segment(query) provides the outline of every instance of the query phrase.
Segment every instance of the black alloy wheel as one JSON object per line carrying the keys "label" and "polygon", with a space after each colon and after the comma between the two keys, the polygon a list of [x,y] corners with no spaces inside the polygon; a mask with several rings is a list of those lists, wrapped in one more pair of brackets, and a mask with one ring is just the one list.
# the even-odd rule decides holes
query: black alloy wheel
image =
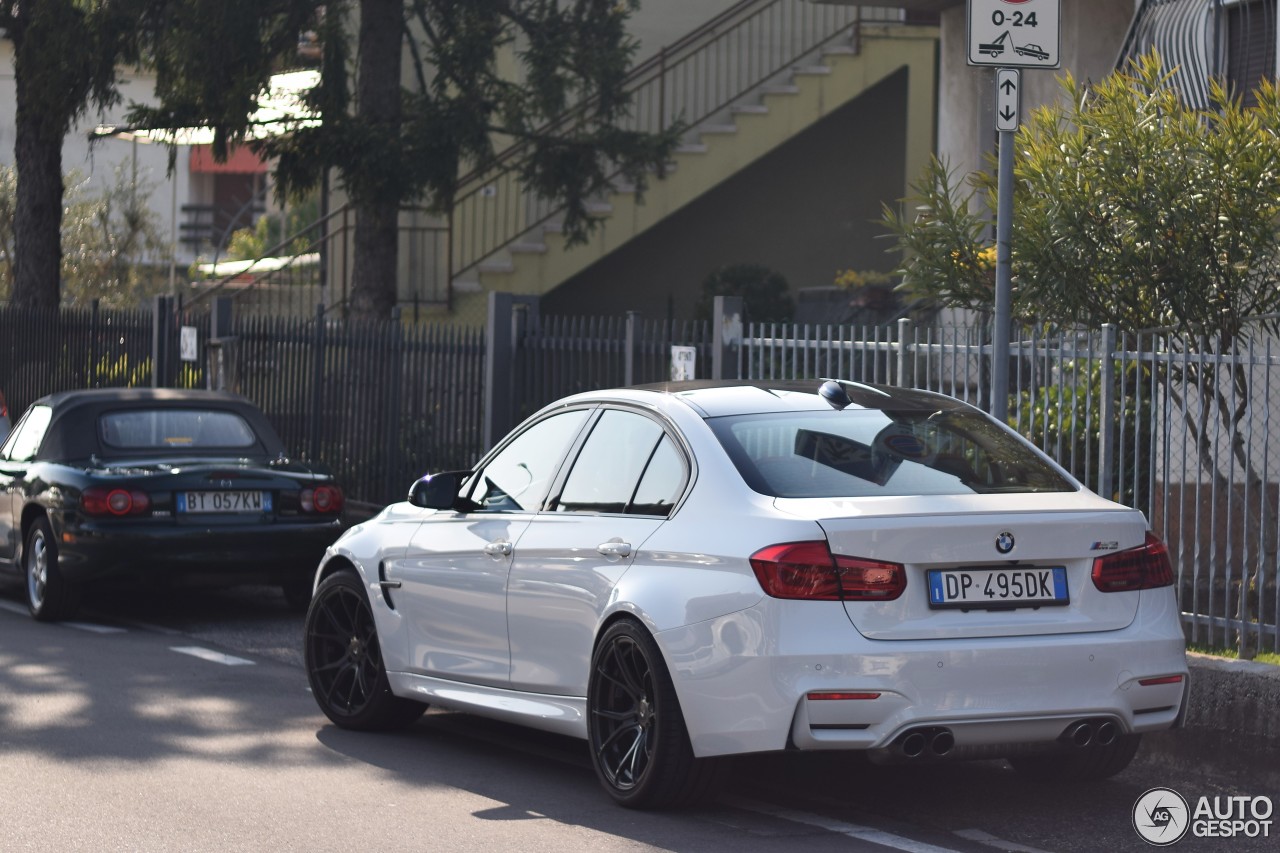
{"label": "black alloy wheel", "polygon": [[588,729],[591,760],[604,789],[621,805],[636,808],[655,808],[696,803],[712,794],[720,776],[721,761],[694,757],[675,690],[656,643],[642,626],[628,619],[609,626],[594,652],[588,690]]}
{"label": "black alloy wheel", "polygon": [[427,705],[395,696],[390,689],[382,658],[373,615],[359,577],[353,570],[343,570],[329,576],[320,584],[307,612],[304,630],[304,656],[309,683],[317,703],[328,718],[342,728],[366,731],[386,731],[405,727],[422,715]]}

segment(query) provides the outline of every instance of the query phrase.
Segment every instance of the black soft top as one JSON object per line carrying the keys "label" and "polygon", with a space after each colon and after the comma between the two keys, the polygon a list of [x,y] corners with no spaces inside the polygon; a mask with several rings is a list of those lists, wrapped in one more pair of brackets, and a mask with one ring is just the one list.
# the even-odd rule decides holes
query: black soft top
{"label": "black soft top", "polygon": [[[245,419],[253,429],[258,439],[256,447],[236,450],[237,455],[274,458],[285,453],[281,440],[262,412],[246,398],[226,392],[184,389],[123,388],[79,390],[54,393],[38,399],[32,404],[48,406],[52,411],[50,423],[38,455],[52,461],[65,461],[99,456],[120,455],[118,450],[109,452],[101,444],[97,428],[98,417],[107,412],[138,409],[209,409],[232,412]],[[174,449],[130,451],[131,456],[175,455]]]}

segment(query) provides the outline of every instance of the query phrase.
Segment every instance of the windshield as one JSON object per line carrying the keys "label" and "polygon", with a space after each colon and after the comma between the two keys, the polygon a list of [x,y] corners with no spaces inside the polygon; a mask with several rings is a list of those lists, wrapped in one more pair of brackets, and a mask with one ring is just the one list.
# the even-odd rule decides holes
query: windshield
{"label": "windshield", "polygon": [[712,418],[707,421],[750,487],[759,493],[779,497],[856,497],[1071,491],[1077,489],[1019,438],[977,412],[953,411],[927,413],[848,409],[828,412],[793,412]]}

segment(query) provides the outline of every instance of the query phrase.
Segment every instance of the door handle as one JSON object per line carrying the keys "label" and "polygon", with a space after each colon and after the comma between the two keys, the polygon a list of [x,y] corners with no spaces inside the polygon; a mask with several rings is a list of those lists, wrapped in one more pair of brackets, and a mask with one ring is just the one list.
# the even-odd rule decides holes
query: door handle
{"label": "door handle", "polygon": [[489,556],[494,557],[508,556],[512,553],[513,547],[511,542],[507,541],[488,542],[483,548],[484,553]]}
{"label": "door handle", "polygon": [[597,551],[605,556],[623,558],[630,556],[632,551],[631,543],[611,541],[602,543],[597,546]]}

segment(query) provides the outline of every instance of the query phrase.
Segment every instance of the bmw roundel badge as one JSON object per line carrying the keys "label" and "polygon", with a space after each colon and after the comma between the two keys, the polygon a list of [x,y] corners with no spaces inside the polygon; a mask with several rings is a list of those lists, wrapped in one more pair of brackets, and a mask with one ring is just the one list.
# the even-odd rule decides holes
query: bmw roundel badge
{"label": "bmw roundel badge", "polygon": [[1005,531],[998,534],[995,541],[996,550],[1001,554],[1007,554],[1011,552],[1015,545],[1015,539],[1011,532]]}

